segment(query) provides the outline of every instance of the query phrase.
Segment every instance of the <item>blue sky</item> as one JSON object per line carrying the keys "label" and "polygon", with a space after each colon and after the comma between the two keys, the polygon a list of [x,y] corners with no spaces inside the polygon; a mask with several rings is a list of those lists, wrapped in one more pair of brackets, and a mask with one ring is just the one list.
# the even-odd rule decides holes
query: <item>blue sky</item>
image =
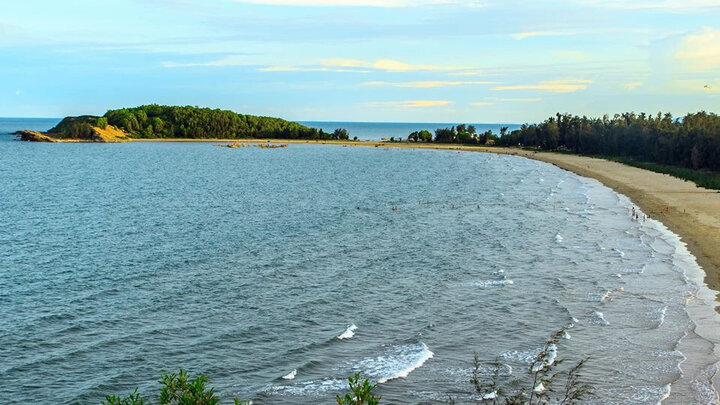
{"label": "blue sky", "polygon": [[596,116],[625,111],[669,112],[679,115],[700,110],[720,112],[720,0],[581,0],[553,1],[439,0],[181,0],[47,1],[4,1],[0,8],[0,116],[56,117],[81,114],[103,114],[107,109],[153,103],[218,107],[251,114],[278,116],[294,120],[401,121],[434,122],[525,122],[541,120],[559,111]]}

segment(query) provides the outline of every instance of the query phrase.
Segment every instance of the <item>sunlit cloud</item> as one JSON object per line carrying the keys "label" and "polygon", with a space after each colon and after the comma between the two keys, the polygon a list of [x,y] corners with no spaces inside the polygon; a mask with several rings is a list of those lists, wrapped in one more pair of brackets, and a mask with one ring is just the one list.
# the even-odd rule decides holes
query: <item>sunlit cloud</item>
{"label": "sunlit cloud", "polygon": [[229,55],[222,58],[208,61],[183,63],[168,61],[162,62],[162,66],[166,68],[202,67],[218,67],[241,66],[245,66],[249,65],[249,61],[246,55]]}
{"label": "sunlit cloud", "polygon": [[513,91],[518,90],[536,90],[548,92],[568,93],[586,89],[591,82],[593,81],[584,79],[561,79],[563,80],[542,81],[536,84],[499,86],[493,88],[493,90],[501,91],[505,91],[509,90]]}
{"label": "sunlit cloud", "polygon": [[720,1],[716,0],[634,0],[630,1],[626,0],[576,0],[579,4],[591,5],[601,7],[631,10],[650,10],[654,9],[658,10],[677,11],[700,11],[710,9],[716,9],[720,8]]}
{"label": "sunlit cloud", "polygon": [[400,82],[372,81],[361,84],[367,86],[401,87],[402,88],[431,88],[442,87],[459,86],[482,85],[492,85],[497,84],[497,82],[485,81],[422,81]]}
{"label": "sunlit cloud", "polygon": [[325,67],[306,67],[284,66],[272,66],[270,67],[258,68],[257,71],[264,72],[329,72],[352,73],[370,73],[370,70],[354,69],[335,68]]}
{"label": "sunlit cloud", "polygon": [[475,8],[484,7],[486,2],[478,0],[234,0],[235,2],[244,3],[269,5],[307,7],[382,7],[386,8],[401,7],[415,7],[445,5],[461,6]]}
{"label": "sunlit cloud", "polygon": [[383,71],[394,72],[423,71],[436,71],[459,70],[464,69],[461,67],[442,65],[418,64],[411,64],[399,61],[385,59],[374,61],[368,61],[348,59],[327,59],[322,61],[322,66],[361,68],[365,68]]}
{"label": "sunlit cloud", "polygon": [[522,103],[527,102],[539,102],[543,100],[540,98],[501,98],[496,100],[503,102],[518,102]]}
{"label": "sunlit cloud", "polygon": [[553,31],[547,30],[549,31],[533,31],[521,32],[510,34],[510,38],[511,37],[515,39],[520,40],[533,37],[544,36],[561,36],[574,35],[574,33],[557,31]]}
{"label": "sunlit cloud", "polygon": [[720,68],[720,30],[709,27],[705,27],[700,32],[691,34],[686,36],[682,39],[674,56],[684,69],[694,71],[703,71]]}
{"label": "sunlit cloud", "polygon": [[624,87],[628,90],[631,91],[636,89],[644,85],[644,82],[640,81],[638,81],[634,82],[624,83],[623,86]]}
{"label": "sunlit cloud", "polygon": [[453,101],[445,100],[408,100],[406,101],[375,102],[362,103],[366,106],[371,107],[382,107],[405,108],[417,108],[438,107],[445,106],[454,103]]}
{"label": "sunlit cloud", "polygon": [[492,105],[500,103],[519,103],[534,102],[538,102],[542,100],[541,98],[490,98],[489,101],[484,101],[472,102],[471,105],[476,106],[485,106]]}

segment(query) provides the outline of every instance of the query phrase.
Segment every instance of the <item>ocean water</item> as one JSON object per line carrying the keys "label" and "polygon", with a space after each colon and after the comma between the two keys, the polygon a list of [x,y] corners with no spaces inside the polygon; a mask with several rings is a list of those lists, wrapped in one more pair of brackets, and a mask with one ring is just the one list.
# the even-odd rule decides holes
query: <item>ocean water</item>
{"label": "ocean water", "polygon": [[[345,378],[356,371],[376,382],[386,403],[444,403],[450,394],[461,404],[477,399],[469,383],[475,350],[487,375],[495,358],[501,362],[501,380],[526,379],[531,360],[554,332],[567,328],[556,348],[556,359],[565,359],[560,369],[588,357],[582,376],[598,393],[588,403],[655,404],[680,392],[673,402],[711,404],[718,399],[709,379],[717,372],[714,344],[698,335],[692,308],[712,308],[700,292],[696,263],[676,237],[655,221],[632,221],[630,200],[597,183],[547,164],[517,157],[465,152],[294,144],[282,149],[220,148],[208,143],[51,144],[14,142],[12,136],[0,135],[0,378],[2,403],[98,403],[106,394],[131,392],[135,387],[154,399],[160,373],[184,368],[209,375],[217,393],[227,400],[237,395],[259,404],[330,403],[347,388]],[[693,362],[682,348],[692,337]]]}

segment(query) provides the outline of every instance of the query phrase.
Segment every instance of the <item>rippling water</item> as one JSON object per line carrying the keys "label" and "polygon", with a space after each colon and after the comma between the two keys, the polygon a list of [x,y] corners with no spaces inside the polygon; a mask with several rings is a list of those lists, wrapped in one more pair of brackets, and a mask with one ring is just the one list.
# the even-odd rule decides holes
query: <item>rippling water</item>
{"label": "rippling water", "polygon": [[[388,403],[445,401],[450,393],[462,403],[474,398],[468,382],[474,350],[487,365],[497,357],[507,378],[522,378],[532,358],[555,330],[569,328],[557,348],[557,357],[571,362],[590,356],[583,376],[596,387],[598,403],[658,403],[681,374],[678,342],[695,327],[685,307],[697,288],[685,275],[693,260],[659,223],[630,220],[630,202],[602,185],[547,164],[510,156],[442,151],[296,145],[281,149],[218,148],[208,143],[42,144],[15,142],[0,137],[0,307],[0,397],[6,403],[97,403],[107,393],[127,392],[137,387],[154,398],[160,373],[184,368],[209,374],[218,393],[226,398],[238,395],[259,403],[330,403],[346,386],[345,378],[356,370],[380,383],[379,392]],[[687,389],[694,402],[713,402],[710,386],[702,379]]]}

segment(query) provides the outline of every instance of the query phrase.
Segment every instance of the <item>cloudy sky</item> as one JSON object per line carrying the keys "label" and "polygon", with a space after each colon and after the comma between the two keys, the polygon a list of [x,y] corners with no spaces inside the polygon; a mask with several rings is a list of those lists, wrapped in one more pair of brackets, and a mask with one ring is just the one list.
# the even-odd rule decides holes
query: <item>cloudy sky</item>
{"label": "cloudy sky", "polygon": [[107,109],[152,103],[208,106],[296,120],[410,121],[420,122],[524,122],[540,120],[558,111],[592,115],[629,111],[668,111],[676,115],[699,110],[720,112],[720,0],[325,0],[25,0],[1,2],[0,9],[0,116],[57,117],[74,114],[103,114]]}

